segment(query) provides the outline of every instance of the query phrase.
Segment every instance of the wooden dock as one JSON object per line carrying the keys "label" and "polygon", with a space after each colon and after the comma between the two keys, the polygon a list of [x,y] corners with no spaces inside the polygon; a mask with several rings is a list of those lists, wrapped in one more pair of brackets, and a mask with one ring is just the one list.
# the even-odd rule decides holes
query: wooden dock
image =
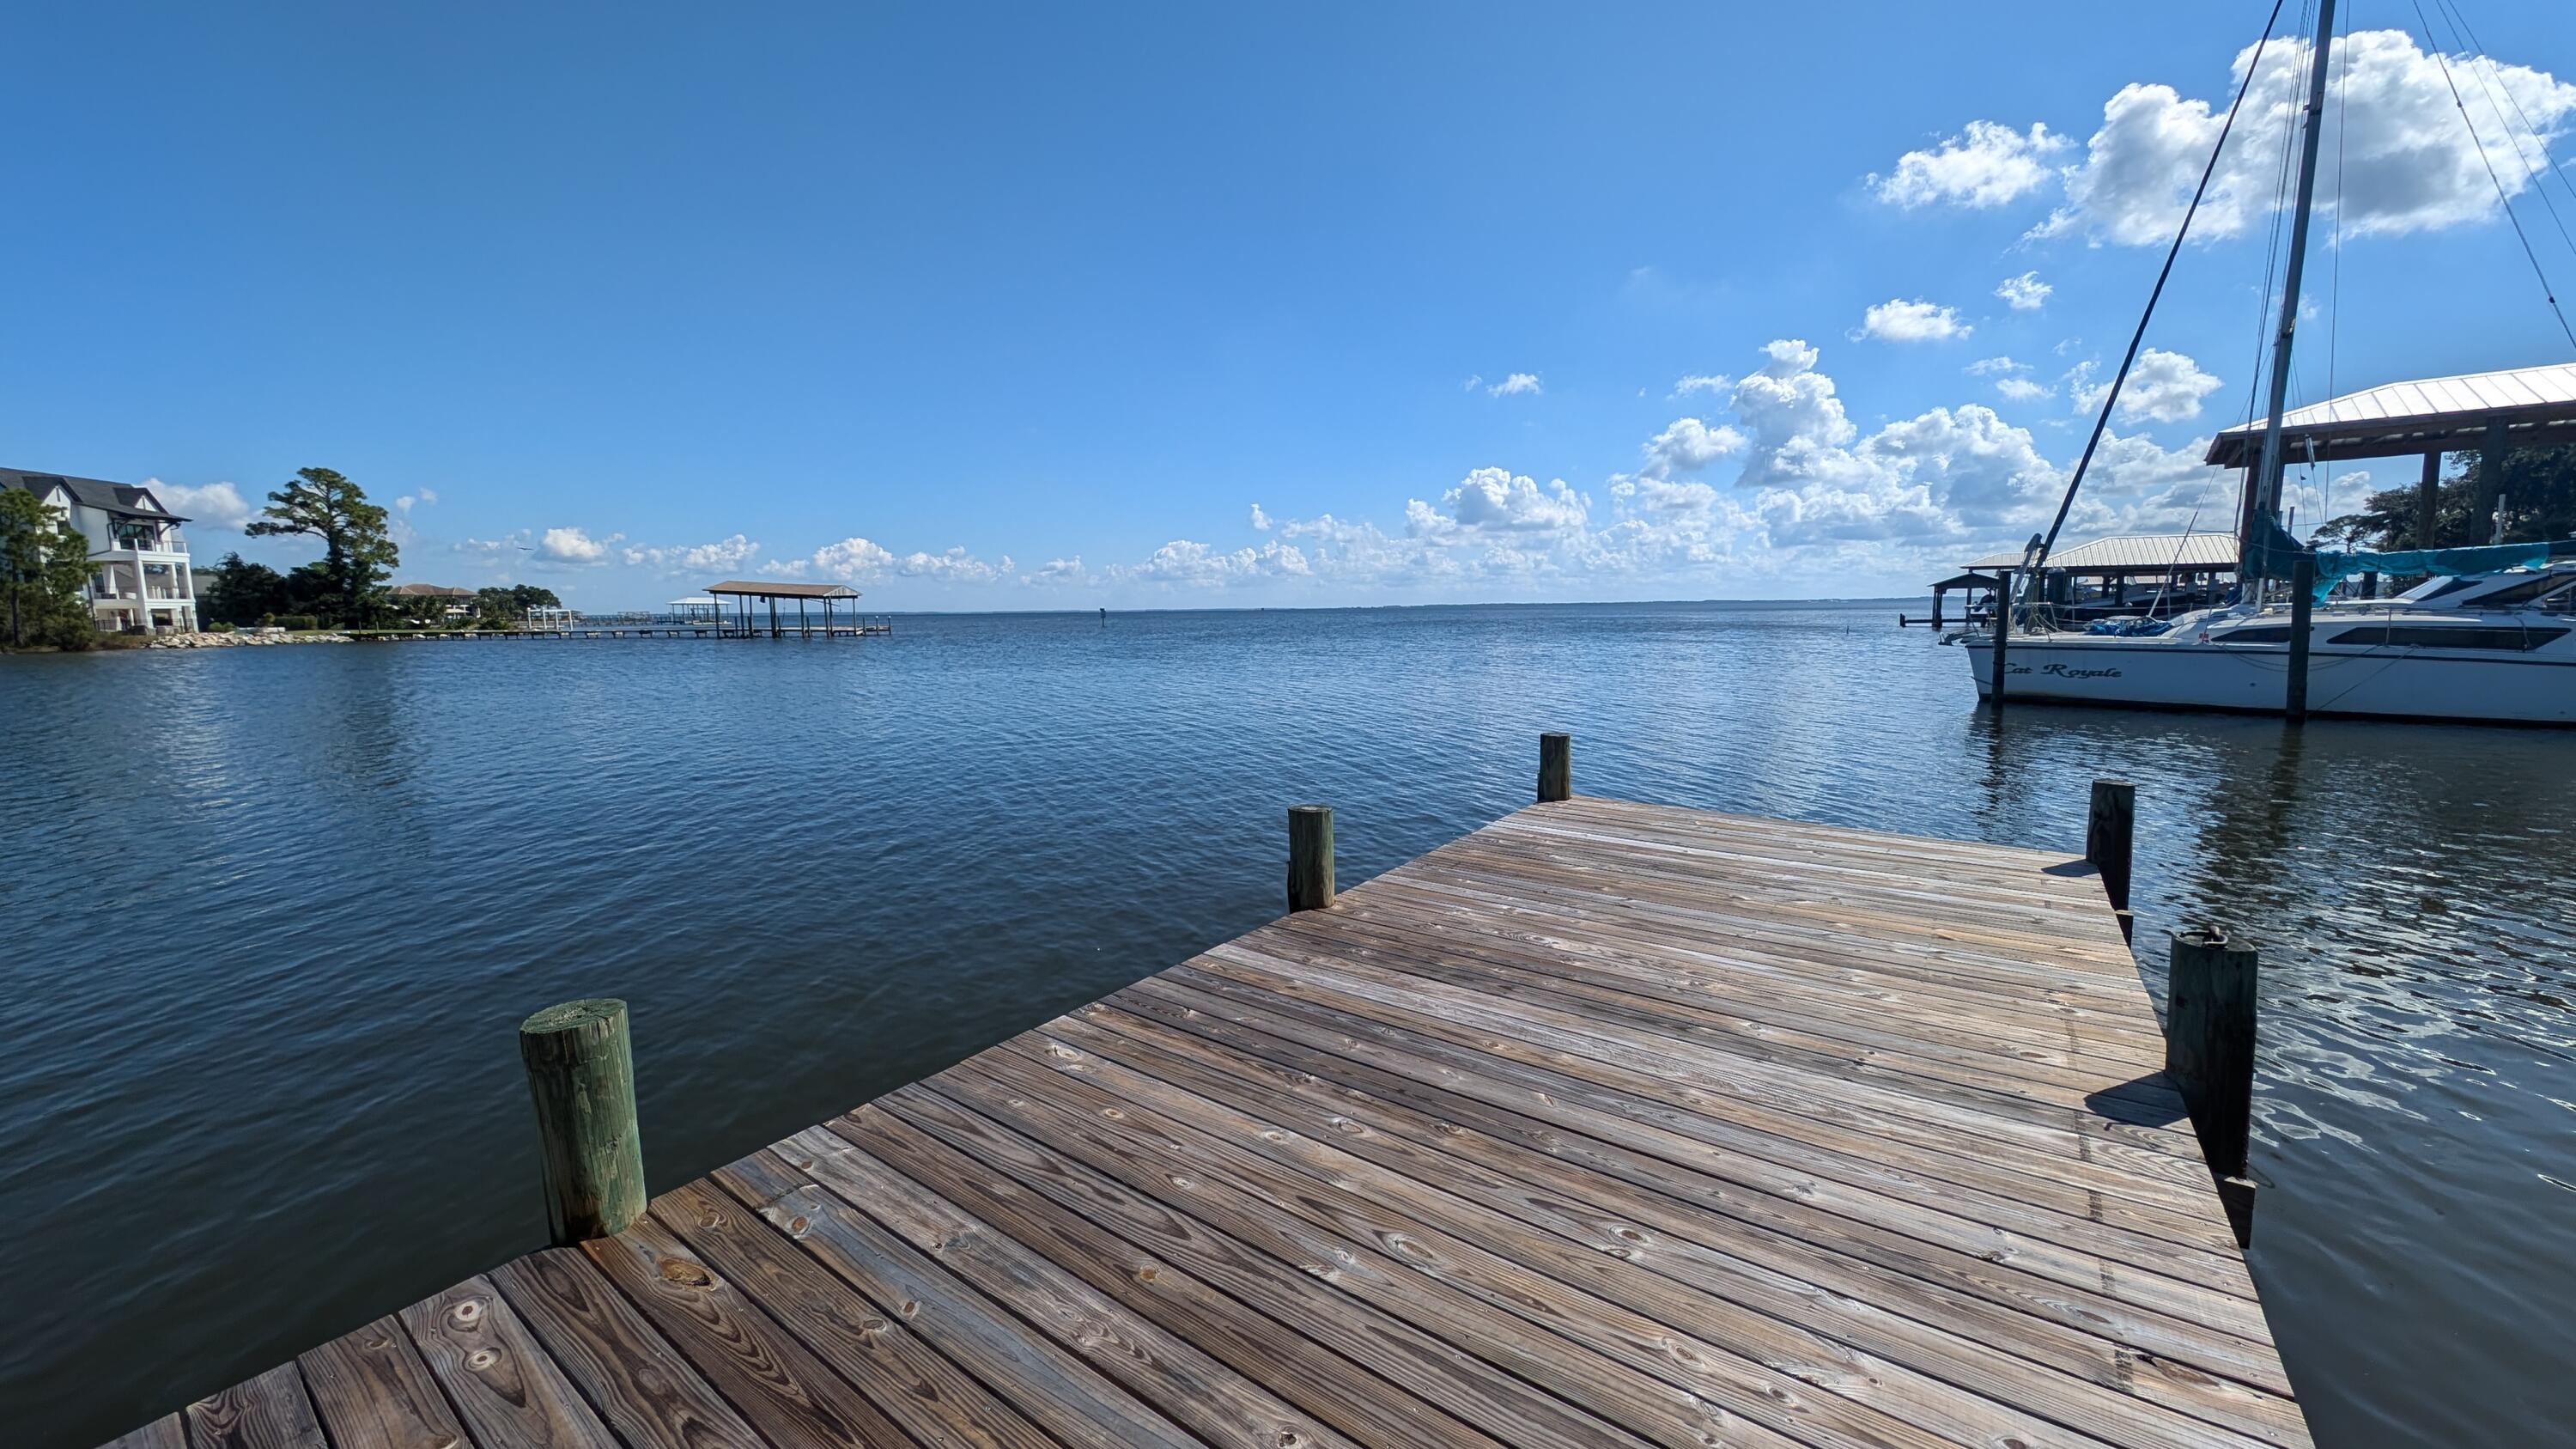
{"label": "wooden dock", "polygon": [[2206,1446],[2309,1443],[2301,1413],[2165,1061],[2158,1021],[2092,868],[2044,853],[1580,797],[1535,806],[662,1196],[619,1236],[527,1255],[140,1430],[119,1444],[399,1446],[1057,1445],[1394,1446]]}

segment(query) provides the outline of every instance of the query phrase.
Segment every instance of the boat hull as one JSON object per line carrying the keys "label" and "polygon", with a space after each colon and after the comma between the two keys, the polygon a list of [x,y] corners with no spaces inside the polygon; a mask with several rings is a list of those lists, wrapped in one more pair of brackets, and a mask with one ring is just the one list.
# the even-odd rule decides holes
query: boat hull
{"label": "boat hull", "polygon": [[[2285,709],[2290,656],[2287,645],[2230,645],[2089,636],[2015,636],[2007,646],[2007,698],[2108,706],[2280,713]],[[2524,656],[2471,657],[2458,650],[2315,648],[2310,659],[2309,710],[2312,714],[2540,725],[2576,725],[2576,660]],[[1961,639],[1981,699],[1992,691],[1992,638],[1972,635]]]}

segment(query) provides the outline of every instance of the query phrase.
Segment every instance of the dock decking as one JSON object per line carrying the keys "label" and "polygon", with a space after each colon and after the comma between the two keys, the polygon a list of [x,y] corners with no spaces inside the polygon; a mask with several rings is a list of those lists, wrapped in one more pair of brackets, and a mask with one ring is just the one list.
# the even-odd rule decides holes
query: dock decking
{"label": "dock decking", "polygon": [[933,1445],[1553,1446],[2304,1445],[2308,1433],[2164,1060],[2157,1020],[2099,884],[2081,863],[2045,853],[1583,798],[1526,808],[1309,911],[1282,919],[655,1199],[650,1216],[619,1237],[527,1255],[119,1440],[120,1445]]}

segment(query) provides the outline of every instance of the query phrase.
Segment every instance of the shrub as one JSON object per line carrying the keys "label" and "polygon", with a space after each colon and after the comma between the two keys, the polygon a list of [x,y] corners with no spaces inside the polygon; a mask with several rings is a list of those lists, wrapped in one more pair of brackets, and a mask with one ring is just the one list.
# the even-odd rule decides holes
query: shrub
{"label": "shrub", "polygon": [[309,614],[297,615],[280,614],[268,617],[265,622],[291,632],[310,632],[320,630],[321,624],[317,617]]}

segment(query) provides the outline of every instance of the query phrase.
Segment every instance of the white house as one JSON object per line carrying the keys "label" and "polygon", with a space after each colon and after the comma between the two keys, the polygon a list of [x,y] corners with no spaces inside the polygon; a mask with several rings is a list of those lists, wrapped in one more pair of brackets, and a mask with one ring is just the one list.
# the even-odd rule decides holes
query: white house
{"label": "white house", "polygon": [[197,614],[190,557],[179,527],[185,520],[168,512],[146,487],[0,468],[0,486],[27,490],[68,518],[89,541],[92,572],[86,595],[97,627],[111,632],[127,627],[197,629]]}

